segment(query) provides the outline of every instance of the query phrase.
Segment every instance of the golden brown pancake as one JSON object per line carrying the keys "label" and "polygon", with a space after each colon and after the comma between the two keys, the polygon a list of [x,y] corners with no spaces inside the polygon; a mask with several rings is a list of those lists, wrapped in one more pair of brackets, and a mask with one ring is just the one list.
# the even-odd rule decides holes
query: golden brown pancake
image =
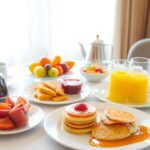
{"label": "golden brown pancake", "polygon": [[80,129],[76,128],[74,128],[63,123],[63,128],[69,132],[73,134],[80,134],[78,135],[82,134],[86,134],[90,132],[91,132],[92,127],[84,128]]}
{"label": "golden brown pancake", "polygon": [[116,121],[122,123],[130,123],[135,121],[135,117],[130,113],[122,110],[116,109],[108,109],[104,111],[104,114],[110,119],[114,121]]}
{"label": "golden brown pancake", "polygon": [[63,122],[67,125],[71,127],[80,129],[85,128],[91,127],[96,123],[92,121],[93,122],[81,124],[71,123],[64,119]]}
{"label": "golden brown pancake", "polygon": [[96,113],[96,108],[94,106],[87,104],[86,104],[88,109],[85,111],[79,111],[75,110],[75,106],[78,104],[73,104],[65,107],[65,111],[69,114],[73,116],[80,116],[78,117],[85,116],[90,116]]}
{"label": "golden brown pancake", "polygon": [[97,124],[92,128],[92,136],[97,139],[100,140],[118,140],[123,139],[129,137],[132,133],[131,134],[130,130],[126,124],[120,124],[106,125],[102,122],[101,122]]}
{"label": "golden brown pancake", "polygon": [[89,124],[93,122],[96,122],[96,119],[95,119],[91,121],[92,120],[84,122],[80,122],[76,121],[77,122],[66,119],[68,118],[63,118],[63,120],[65,120],[67,122],[79,125],[84,124]]}
{"label": "golden brown pancake", "polygon": [[119,122],[115,121],[114,121],[108,118],[105,114],[101,114],[100,117],[104,124],[109,125],[115,124]]}
{"label": "golden brown pancake", "polygon": [[85,123],[93,121],[95,121],[96,117],[96,111],[93,115],[87,116],[74,116],[69,114],[65,111],[63,111],[63,115],[65,119],[71,122],[77,123],[75,122],[81,123]]}
{"label": "golden brown pancake", "polygon": [[83,111],[76,110],[75,107],[78,104],[73,104],[68,106],[67,106],[63,112],[63,121],[62,126],[63,124],[64,129],[71,133],[76,134],[86,134],[90,132],[92,128],[96,121],[96,115],[97,115],[95,107],[90,105],[87,105],[87,109]]}

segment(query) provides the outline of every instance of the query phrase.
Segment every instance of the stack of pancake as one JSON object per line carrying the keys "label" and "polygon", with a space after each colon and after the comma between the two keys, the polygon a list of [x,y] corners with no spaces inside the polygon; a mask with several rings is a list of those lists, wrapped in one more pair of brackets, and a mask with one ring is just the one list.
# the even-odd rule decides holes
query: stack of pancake
{"label": "stack of pancake", "polygon": [[76,105],[79,105],[77,104],[72,104],[74,105],[70,105],[64,108],[66,109],[63,112],[63,125],[64,129],[71,133],[76,134],[86,134],[90,132],[91,132],[92,127],[95,125],[96,119],[96,108],[94,106],[87,104],[86,103],[87,107],[87,110],[83,111],[80,111],[75,109]]}
{"label": "stack of pancake", "polygon": [[97,139],[100,140],[118,140],[123,139],[128,137],[132,134],[136,132],[138,129],[138,125],[137,125],[135,117],[130,113],[122,110],[114,109],[106,109],[108,110],[104,110],[104,113],[100,115],[100,122],[97,123],[92,129],[92,136]]}

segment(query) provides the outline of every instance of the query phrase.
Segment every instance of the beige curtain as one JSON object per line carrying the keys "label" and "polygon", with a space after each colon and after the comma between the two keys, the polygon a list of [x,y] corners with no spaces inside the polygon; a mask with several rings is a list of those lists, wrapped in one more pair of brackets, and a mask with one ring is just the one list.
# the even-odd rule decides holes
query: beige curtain
{"label": "beige curtain", "polygon": [[128,53],[128,51],[131,45],[137,41],[141,39],[150,37],[150,0],[117,0],[116,10],[116,14],[114,38],[114,57],[117,58],[126,58]]}

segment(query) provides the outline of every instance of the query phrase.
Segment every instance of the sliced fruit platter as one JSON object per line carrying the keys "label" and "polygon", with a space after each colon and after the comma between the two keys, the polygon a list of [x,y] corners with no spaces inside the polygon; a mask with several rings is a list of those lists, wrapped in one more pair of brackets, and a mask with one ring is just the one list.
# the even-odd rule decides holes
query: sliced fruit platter
{"label": "sliced fruit platter", "polygon": [[28,121],[28,113],[30,106],[28,103],[23,97],[20,96],[16,98],[16,100],[15,102],[13,98],[13,100],[9,97],[4,98],[4,101],[2,102],[0,102],[0,130],[11,130],[17,128],[22,127],[26,125],[27,125]]}
{"label": "sliced fruit platter", "polygon": [[107,70],[105,68],[97,66],[93,64],[92,64],[88,66],[87,66],[83,68],[82,67],[83,72],[89,73],[98,74],[98,73],[101,74],[107,72]]}
{"label": "sliced fruit platter", "polygon": [[61,57],[62,56],[56,56],[52,59],[51,59],[47,57],[42,57],[36,62],[31,63],[29,66],[29,70],[33,76],[34,75],[36,77],[57,77],[67,73],[68,71],[74,67],[75,63],[74,61],[68,61],[62,62]]}

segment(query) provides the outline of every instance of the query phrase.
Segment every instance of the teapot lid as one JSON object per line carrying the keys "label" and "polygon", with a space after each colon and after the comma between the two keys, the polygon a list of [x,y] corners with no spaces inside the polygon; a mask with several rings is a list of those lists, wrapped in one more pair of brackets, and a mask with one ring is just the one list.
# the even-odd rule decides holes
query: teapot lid
{"label": "teapot lid", "polygon": [[99,35],[97,33],[96,38],[96,40],[91,43],[93,44],[103,44],[103,40],[99,39]]}

